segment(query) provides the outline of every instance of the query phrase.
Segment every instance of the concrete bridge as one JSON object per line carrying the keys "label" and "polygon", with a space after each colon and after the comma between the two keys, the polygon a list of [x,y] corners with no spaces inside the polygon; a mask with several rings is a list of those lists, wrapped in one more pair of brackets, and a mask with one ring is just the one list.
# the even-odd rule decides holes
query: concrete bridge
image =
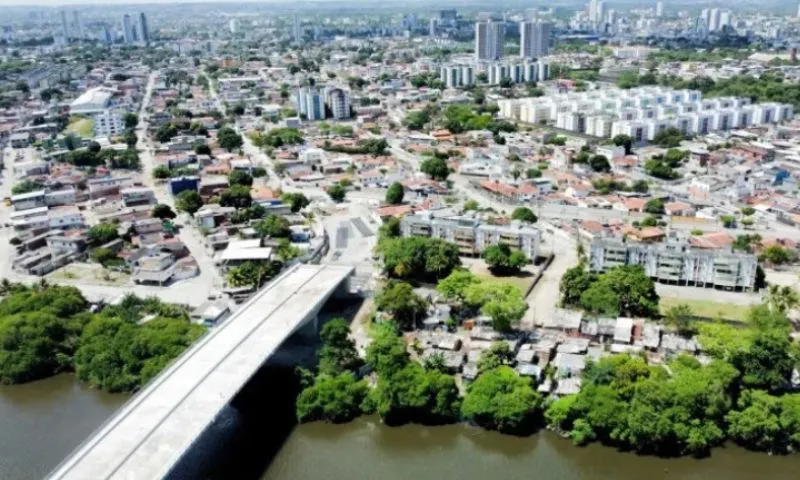
{"label": "concrete bridge", "polygon": [[196,440],[253,375],[288,337],[310,322],[316,329],[316,316],[328,299],[336,292],[347,288],[354,268],[346,266],[314,265],[295,265],[276,278],[221,325],[200,340],[135,396],[48,476],[53,480],[150,480],[168,478],[172,470]]}

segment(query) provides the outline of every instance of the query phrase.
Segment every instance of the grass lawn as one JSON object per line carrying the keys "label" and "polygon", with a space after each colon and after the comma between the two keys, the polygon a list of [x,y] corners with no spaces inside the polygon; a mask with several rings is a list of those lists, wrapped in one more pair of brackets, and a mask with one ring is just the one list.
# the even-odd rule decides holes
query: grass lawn
{"label": "grass lawn", "polygon": [[494,275],[488,270],[483,262],[478,262],[468,266],[471,272],[481,279],[504,282],[516,286],[524,294],[532,283],[534,278],[534,274],[527,271],[522,271],[520,274],[511,276],[498,276]]}
{"label": "grass lawn", "polygon": [[79,136],[83,138],[92,138],[93,136],[94,120],[82,117],[73,117],[65,130],[66,133],[71,133]]}
{"label": "grass lawn", "polygon": [[713,319],[719,316],[723,319],[733,321],[745,322],[749,310],[749,306],[726,303],[722,303],[706,300],[702,300],[684,299],[672,297],[661,297],[660,302],[660,309],[662,313],[671,307],[683,304],[687,305],[698,316]]}

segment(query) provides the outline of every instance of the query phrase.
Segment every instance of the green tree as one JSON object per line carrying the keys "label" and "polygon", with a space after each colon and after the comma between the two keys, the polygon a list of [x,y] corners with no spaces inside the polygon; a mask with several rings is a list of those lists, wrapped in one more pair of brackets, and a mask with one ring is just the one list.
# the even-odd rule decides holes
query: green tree
{"label": "green tree", "polygon": [[658,215],[664,214],[664,204],[663,200],[659,199],[651,199],[645,204],[644,211],[649,214]]}
{"label": "green tree", "polygon": [[333,201],[338,203],[344,200],[347,192],[344,186],[340,183],[336,183],[327,188],[326,192]]}
{"label": "green tree", "polygon": [[470,199],[465,202],[463,206],[463,210],[466,211],[476,211],[480,210],[480,205],[476,200],[472,199]]}
{"label": "green tree", "polygon": [[118,231],[116,225],[104,223],[100,223],[89,228],[86,235],[90,244],[95,245],[102,245],[118,238]]}
{"label": "green tree", "polygon": [[795,260],[795,254],[788,249],[778,245],[771,245],[764,249],[759,257],[762,260],[774,265],[781,265]]}
{"label": "green tree", "polygon": [[420,170],[432,179],[440,181],[446,180],[450,173],[450,171],[444,159],[436,157],[430,157],[423,160],[420,165]]}
{"label": "green tree", "polygon": [[303,390],[297,398],[296,407],[296,414],[299,422],[323,421],[334,423],[342,423],[350,421],[362,414],[361,406],[367,396],[369,389],[365,381],[357,381],[353,373],[349,372],[344,372],[334,375],[322,374],[315,380],[314,384]]}
{"label": "green tree", "polygon": [[378,383],[371,395],[372,403],[386,425],[399,425],[411,422],[426,424],[443,424],[455,422],[458,418],[460,404],[458,388],[453,377],[436,370],[426,370],[416,363],[411,363],[389,375],[379,375]]}
{"label": "green tree", "polygon": [[281,197],[281,201],[284,203],[288,203],[291,207],[291,211],[295,214],[310,204],[309,200],[304,194],[300,193],[284,193]]}
{"label": "green tree", "polygon": [[88,323],[81,334],[80,346],[75,355],[75,370],[79,379],[90,384],[111,392],[135,391],[155,376],[198,338],[204,331],[203,327],[190,324],[186,319],[166,318],[156,318],[142,325],[137,325],[118,318],[98,317]]}
{"label": "green tree", "polygon": [[472,308],[479,308],[481,313],[492,318],[494,329],[498,331],[507,331],[514,325],[519,323],[527,308],[526,304],[519,289],[515,286],[504,282],[480,282],[467,287],[463,301]]}
{"label": "green tree", "polygon": [[470,386],[462,404],[461,413],[465,419],[484,428],[510,434],[529,434],[536,428],[538,417],[541,411],[541,397],[533,390],[530,381],[517,375],[510,367],[501,366],[480,375]]}
{"label": "green tree", "polygon": [[402,369],[409,364],[409,356],[405,344],[399,335],[396,324],[392,322],[382,322],[373,326],[373,340],[366,349],[366,364],[381,377],[387,377]]}
{"label": "green tree", "polygon": [[409,330],[415,328],[418,321],[423,320],[427,309],[426,301],[414,292],[412,286],[405,282],[390,280],[386,285],[375,297],[375,306],[379,310],[390,314],[402,330]]}
{"label": "green tree", "polygon": [[507,342],[503,341],[498,341],[493,343],[490,347],[482,352],[477,365],[479,374],[480,374],[493,370],[502,366],[512,366],[515,360],[515,356]]}
{"label": "green tree", "polygon": [[229,183],[231,186],[236,185],[240,185],[248,187],[252,186],[253,182],[253,177],[248,173],[244,171],[235,169],[229,173],[228,178]]}
{"label": "green tree", "polygon": [[169,205],[163,204],[157,204],[151,212],[151,217],[158,218],[163,220],[168,219],[172,219],[176,217],[176,214]]}
{"label": "green tree", "polygon": [[239,148],[243,145],[243,140],[240,134],[236,133],[236,131],[228,127],[223,127],[218,130],[217,135],[217,142],[220,147],[225,149],[229,152]]}
{"label": "green tree", "polygon": [[690,307],[685,304],[681,304],[669,308],[664,315],[664,320],[666,324],[674,328],[680,334],[686,336],[690,336],[696,333],[696,328],[693,322],[694,315]]}
{"label": "green tree", "polygon": [[170,178],[172,173],[168,166],[164,165],[158,165],[152,170],[152,174],[154,178],[159,179],[165,179]]}
{"label": "green tree", "polygon": [[513,212],[511,216],[512,220],[517,220],[528,223],[536,223],[538,220],[537,216],[533,212],[532,210],[526,207],[517,207]]}
{"label": "green tree", "polygon": [[245,287],[252,286],[259,287],[279,273],[282,267],[281,262],[275,261],[269,262],[246,262],[231,268],[227,271],[226,278],[227,282],[233,287]]}
{"label": "green tree", "polygon": [[640,193],[647,193],[649,190],[649,186],[646,180],[637,180],[631,187],[633,191]]}
{"label": "green tree", "polygon": [[267,237],[276,238],[284,238],[289,236],[291,232],[289,222],[286,218],[271,214],[266,217],[266,218],[255,224],[254,228],[261,238]]}
{"label": "green tree", "polygon": [[787,452],[789,448],[796,449],[800,446],[800,395],[796,394],[778,397],[772,396],[765,392],[757,390],[745,390],[739,398],[738,403],[738,409],[730,412],[726,418],[729,424],[728,433],[731,438],[738,443],[748,448],[779,453]]}
{"label": "green tree", "polygon": [[123,117],[123,121],[126,129],[133,129],[137,126],[138,122],[138,116],[134,113],[127,112]]}
{"label": "green tree", "polygon": [[403,185],[398,182],[393,182],[389,187],[386,193],[385,199],[386,203],[393,205],[397,205],[402,204],[404,196],[404,189]]}
{"label": "green tree", "polygon": [[445,278],[437,283],[436,290],[449,300],[455,300],[460,302],[464,301],[468,287],[475,284],[480,283],[479,279],[469,271],[464,269],[456,269]]}
{"label": "green tree", "polygon": [[584,263],[568,269],[563,276],[560,282],[560,286],[561,302],[563,306],[579,306],[583,294],[591,285],[595,281],[595,277],[590,273],[586,271]]}
{"label": "green tree", "polygon": [[610,164],[606,156],[600,155],[595,155],[590,158],[589,162],[589,166],[596,172],[610,172],[611,168]]}
{"label": "green tree", "polygon": [[175,203],[177,210],[186,212],[193,216],[203,205],[202,198],[198,192],[194,190],[184,190],[178,194],[177,198]]}
{"label": "green tree", "polygon": [[445,277],[461,264],[458,247],[441,239],[421,237],[384,238],[379,242],[378,250],[383,256],[384,271],[394,278],[406,279],[435,280]]}
{"label": "green tree", "polygon": [[[653,281],[644,272],[640,266],[622,266],[613,268],[597,277],[580,296],[580,305],[589,312],[613,316],[620,315],[639,317],[647,317],[657,314],[658,308],[658,298]],[[583,281],[581,277],[569,277],[572,282]],[[562,294],[566,285],[562,283]]]}
{"label": "green tree", "polygon": [[349,337],[350,327],[344,319],[340,318],[336,318],[326,323],[321,330],[320,337],[322,342],[322,346],[319,352],[319,371],[321,374],[334,375],[348,371],[353,371],[360,367],[362,362],[355,347],[355,343]]}
{"label": "green tree", "polygon": [[249,187],[241,185],[231,185],[230,187],[222,192],[220,196],[220,205],[225,206],[234,207],[238,209],[251,207],[252,199]]}
{"label": "green tree", "polygon": [[522,267],[526,264],[528,260],[520,250],[511,248],[506,244],[494,244],[485,249],[482,256],[491,271],[496,274],[515,274],[519,272]]}
{"label": "green tree", "polygon": [[632,154],[633,138],[627,135],[620,134],[613,137],[612,142],[617,146],[623,146],[625,149],[625,154],[628,155]]}

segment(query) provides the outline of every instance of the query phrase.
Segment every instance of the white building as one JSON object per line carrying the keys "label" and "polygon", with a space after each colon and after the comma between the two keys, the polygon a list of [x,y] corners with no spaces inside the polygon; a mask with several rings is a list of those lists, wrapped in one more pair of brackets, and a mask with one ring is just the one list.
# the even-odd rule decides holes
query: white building
{"label": "white building", "polygon": [[664,13],[664,4],[663,0],[658,0],[656,4],[656,12],[655,10],[656,17],[660,18],[663,17]]}
{"label": "white building", "polygon": [[472,66],[464,65],[452,65],[448,66],[443,66],[440,71],[440,78],[445,84],[447,88],[455,88],[474,85],[475,83],[474,69]]}
{"label": "white building", "polygon": [[230,33],[235,35],[238,31],[238,20],[236,19],[231,19],[229,22],[229,29]]}
{"label": "white building", "polygon": [[549,45],[552,28],[552,24],[548,22],[540,22],[524,21],[520,23],[520,58],[539,58],[545,56],[549,53]]}
{"label": "white building", "polygon": [[548,63],[542,59],[538,61],[530,61],[510,63],[502,62],[493,63],[487,66],[487,71],[488,83],[491,85],[499,85],[504,78],[510,79],[512,83],[537,82],[547,80],[549,77],[550,68]]}
{"label": "white building", "polygon": [[622,265],[640,265],[648,276],[661,282],[673,284],[703,287],[719,287],[738,290],[750,290],[754,287],[758,261],[756,256],[751,254],[735,253],[725,249],[715,250],[696,249],[683,242],[671,241],[661,244],[651,244],[629,243],[621,241],[599,239],[591,243],[589,267],[591,271],[600,272]]}
{"label": "white building", "polygon": [[508,225],[494,225],[484,224],[471,217],[436,217],[433,212],[423,212],[418,214],[408,215],[401,219],[401,232],[403,236],[422,236],[442,239],[456,244],[461,254],[471,256],[478,255],[491,245],[502,243],[521,250],[530,260],[538,256],[541,239],[540,231],[535,227],[515,221]]}
{"label": "white building", "polygon": [[749,98],[724,97],[704,99],[699,91],[679,90],[658,86],[652,86],[627,90],[611,89],[569,93],[536,98],[511,99],[498,101],[500,117],[531,123],[549,122],[559,127],[580,133],[606,138],[619,134],[629,135],[638,143],[652,140],[660,131],[670,128],[676,128],[686,135],[703,135],[716,131],[724,131],[786,121],[794,117],[792,105],[774,103],[752,104]]}
{"label": "white building", "polygon": [[496,60],[504,57],[505,25],[503,22],[489,19],[476,22],[475,27],[475,50],[476,60]]}
{"label": "white building", "polygon": [[333,88],[328,91],[326,95],[327,103],[332,113],[333,118],[337,120],[345,120],[351,118],[351,104],[349,92],[340,88]]}
{"label": "white building", "polygon": [[94,121],[94,134],[98,136],[105,136],[121,134],[124,130],[124,122],[123,118],[125,113],[123,109],[115,108],[114,99],[115,90],[102,87],[96,87],[88,90],[76,99],[70,105],[70,115],[82,115],[91,117]]}
{"label": "white building", "polygon": [[325,110],[322,96],[316,88],[308,87],[304,87],[298,90],[296,98],[297,110],[299,114],[304,115],[306,119],[310,121],[321,120],[325,119]]}

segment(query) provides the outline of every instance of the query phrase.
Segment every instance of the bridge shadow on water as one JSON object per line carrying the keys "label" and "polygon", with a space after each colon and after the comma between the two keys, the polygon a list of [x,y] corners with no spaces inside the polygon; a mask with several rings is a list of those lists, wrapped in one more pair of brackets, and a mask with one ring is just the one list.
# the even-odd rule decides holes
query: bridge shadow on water
{"label": "bridge shadow on water", "polygon": [[[302,388],[295,367],[314,368],[316,363],[316,352],[319,346],[318,338],[296,334],[285,342],[265,366],[258,371],[195,442],[191,449],[167,476],[168,480],[256,480],[260,479],[296,425],[295,401]],[[360,305],[361,301],[345,301],[331,300],[320,314],[320,323],[335,317],[352,317]]]}

